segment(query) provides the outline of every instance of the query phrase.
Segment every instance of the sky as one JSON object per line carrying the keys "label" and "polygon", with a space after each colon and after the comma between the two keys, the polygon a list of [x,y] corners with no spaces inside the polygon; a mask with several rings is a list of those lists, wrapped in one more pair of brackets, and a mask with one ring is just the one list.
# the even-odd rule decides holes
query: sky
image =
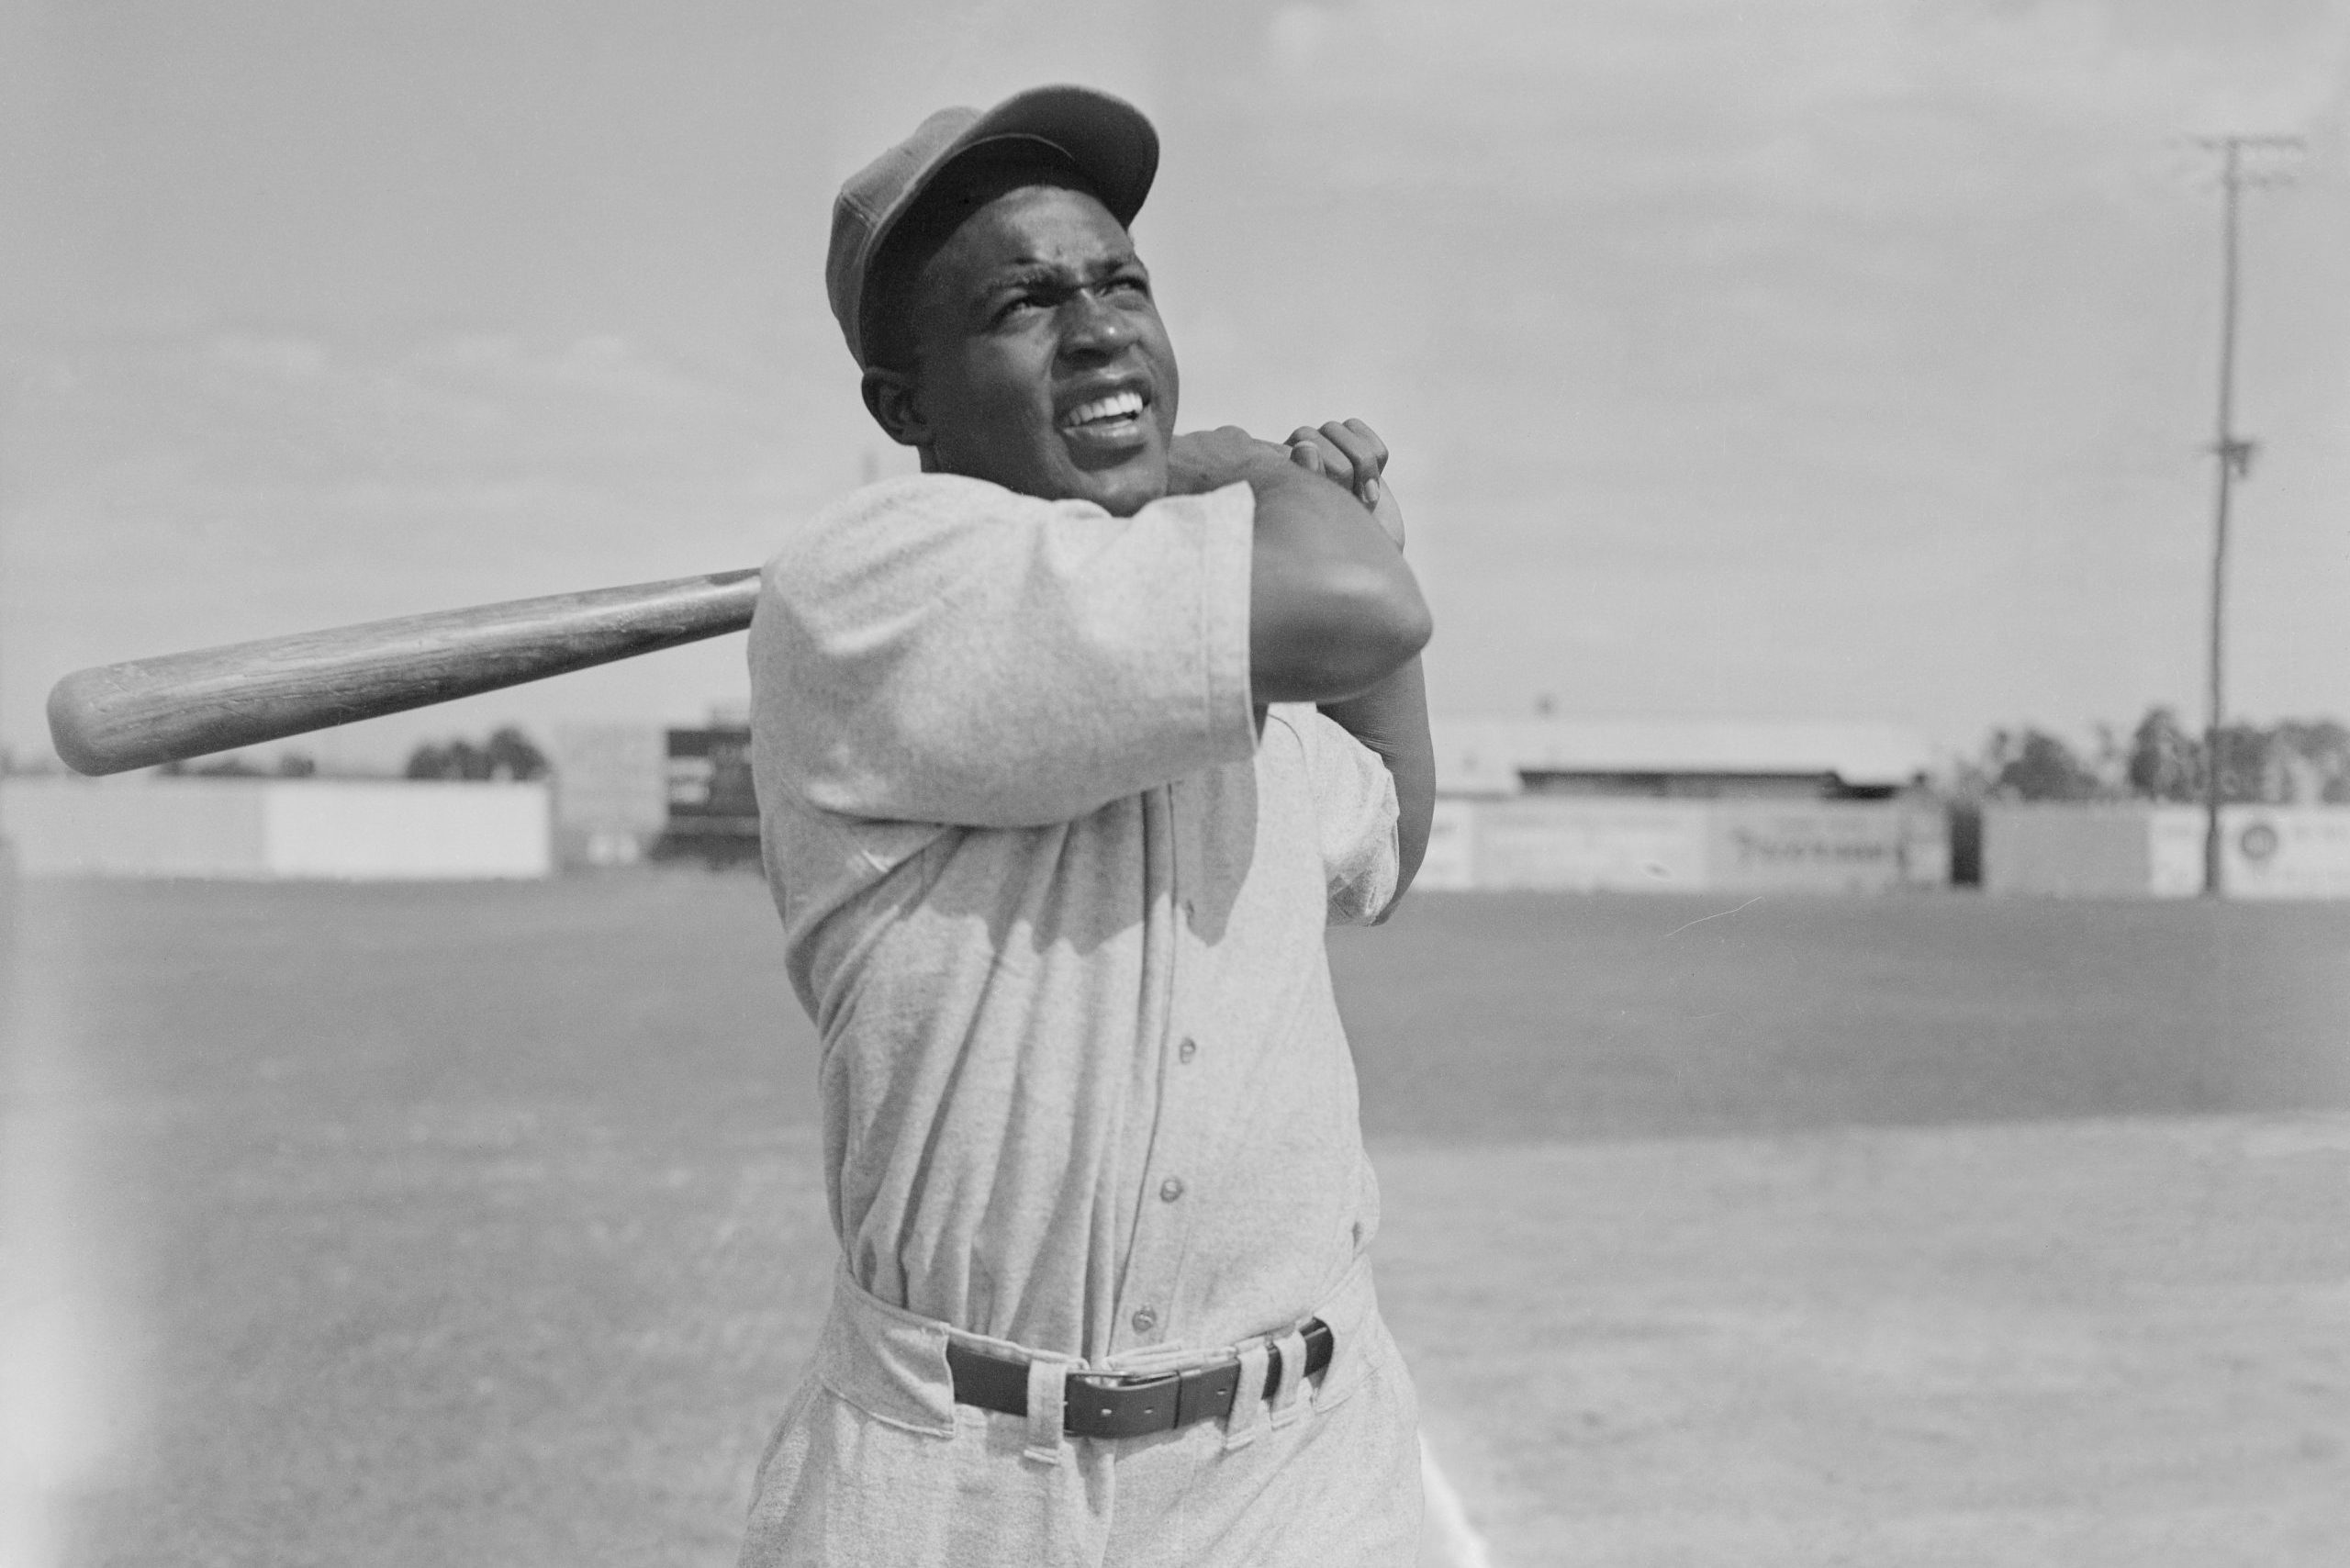
{"label": "sky", "polygon": [[[2230,706],[2257,719],[2350,711],[2350,0],[1378,0],[1323,5],[1165,0],[842,4],[480,0],[319,6],[272,0],[0,0],[0,743],[39,756],[47,688],[75,666],[379,617],[757,564],[785,521],[912,459],[870,426],[820,286],[829,200],[842,179],[935,107],[1070,79],[1130,96],[1161,129],[1160,182],[1136,227],[1183,365],[1185,427],[1238,421],[1264,434],[1352,414],[1382,431],[1438,629],[1427,660],[1438,711],[1892,722],[1967,752],[1991,725],[2126,726],[2154,701],[2201,713],[2220,309],[2220,196],[2207,135],[2298,134],[2244,197],[2237,425],[2261,445],[2236,502],[2231,557]],[[295,743],[330,762],[381,765],[424,737],[594,719],[690,722],[745,696],[741,639],[735,637]]]}

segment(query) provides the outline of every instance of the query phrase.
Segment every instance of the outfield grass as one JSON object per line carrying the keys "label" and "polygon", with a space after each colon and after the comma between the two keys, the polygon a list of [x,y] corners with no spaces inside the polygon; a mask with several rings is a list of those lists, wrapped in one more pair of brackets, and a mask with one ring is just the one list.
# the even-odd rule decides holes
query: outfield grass
{"label": "outfield grass", "polygon": [[1957,1121],[2299,1110],[2350,1104],[2350,905],[2005,900],[1954,893],[1876,898],[1626,895],[1438,894],[1409,899],[1386,928],[1333,934],[1333,968],[1363,1077],[1366,1126],[1374,1137],[1518,1140],[1765,1132],[1856,1125],[1933,1125]]}
{"label": "outfield grass", "polygon": [[[1972,898],[1731,900],[1440,895],[1332,945],[1391,1216],[1381,1260],[1390,1313],[1420,1370],[1431,1426],[1504,1562],[2288,1562],[2349,1486],[2340,1315],[2349,1298],[2350,909],[1988,902]],[[782,980],[775,917],[755,879],[687,872],[487,888],[32,883],[17,890],[8,980],[15,1111],[66,1126],[73,1285],[104,1347],[95,1394],[110,1420],[74,1492],[73,1563],[721,1563],[730,1560],[753,1463],[811,1340],[831,1268],[811,1115],[812,1038]],[[2118,1509],[2114,1555],[2081,1556],[2086,1521]],[[2199,1556],[2165,1554],[2156,1521],[2191,1517]]]}

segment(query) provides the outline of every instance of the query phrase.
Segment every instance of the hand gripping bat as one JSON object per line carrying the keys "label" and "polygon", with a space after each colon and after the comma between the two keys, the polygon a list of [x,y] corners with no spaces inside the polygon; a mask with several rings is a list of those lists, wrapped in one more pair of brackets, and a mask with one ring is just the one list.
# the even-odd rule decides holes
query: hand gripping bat
{"label": "hand gripping bat", "polygon": [[747,628],[759,588],[756,570],[740,571],[518,600],[254,641],[81,670],[59,681],[49,697],[47,718],[59,757],[84,775],[108,774],[263,742],[469,696]]}

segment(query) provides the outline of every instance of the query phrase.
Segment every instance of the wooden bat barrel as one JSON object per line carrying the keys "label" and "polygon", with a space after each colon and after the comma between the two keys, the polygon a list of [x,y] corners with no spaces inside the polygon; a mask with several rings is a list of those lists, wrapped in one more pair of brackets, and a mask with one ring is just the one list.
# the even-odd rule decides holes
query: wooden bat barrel
{"label": "wooden bat barrel", "polygon": [[277,637],[81,670],[57,682],[47,703],[51,739],[62,760],[82,774],[105,775],[243,746],[497,689],[744,629],[750,624],[760,574],[745,570],[524,599]]}

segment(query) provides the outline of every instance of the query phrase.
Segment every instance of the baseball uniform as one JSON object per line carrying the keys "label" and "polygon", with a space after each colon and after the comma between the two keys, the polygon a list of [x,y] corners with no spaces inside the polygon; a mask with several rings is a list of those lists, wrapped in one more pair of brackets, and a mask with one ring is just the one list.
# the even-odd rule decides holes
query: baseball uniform
{"label": "baseball uniform", "polygon": [[[1087,501],[1037,499],[971,478],[934,473],[867,487],[798,527],[768,566],[750,641],[755,768],[768,870],[794,989],[818,1027],[828,1200],[844,1251],[818,1358],[762,1463],[744,1563],[1410,1563],[1419,1517],[1415,1393],[1378,1314],[1368,1265],[1379,1197],[1360,1138],[1357,1088],[1322,946],[1326,923],[1375,918],[1397,887],[1396,796],[1382,761],[1309,704],[1251,709],[1248,648],[1254,498],[1247,485],[1156,502],[1124,519]],[[1231,1415],[1136,1439],[1069,1437],[1059,1421],[1067,1372],[1149,1373],[1237,1357],[1244,1373]],[[948,1341],[1031,1362],[1025,1417],[955,1403]],[[1336,1333],[1329,1368],[1307,1380],[1298,1328],[1317,1316]]]}

